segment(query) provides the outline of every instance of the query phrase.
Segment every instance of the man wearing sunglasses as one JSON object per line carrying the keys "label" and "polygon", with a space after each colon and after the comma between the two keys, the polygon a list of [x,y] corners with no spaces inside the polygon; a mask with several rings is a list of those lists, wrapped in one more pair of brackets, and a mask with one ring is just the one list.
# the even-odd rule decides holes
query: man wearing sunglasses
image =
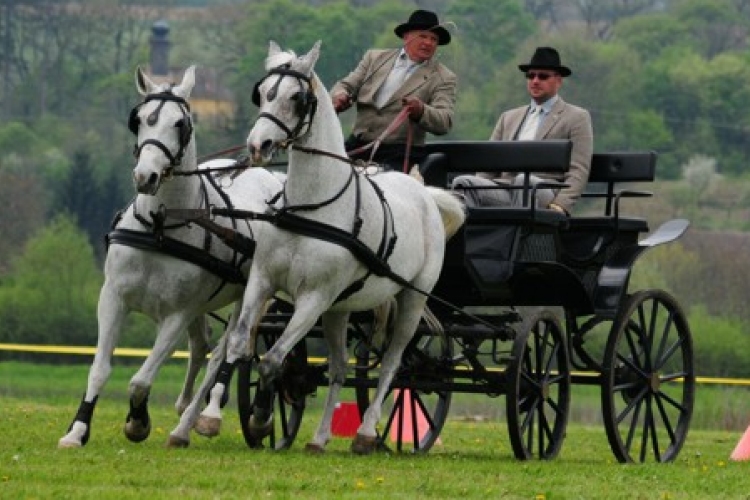
{"label": "man wearing sunglasses", "polygon": [[[564,176],[541,174],[531,177],[532,183],[548,180],[556,180],[569,186],[562,189],[541,189],[537,191],[537,206],[556,210],[568,214],[584,189],[588,179],[593,149],[593,132],[591,119],[587,110],[564,101],[558,93],[564,78],[571,75],[571,69],[561,64],[558,51],[550,47],[538,47],[529,63],[517,66],[525,74],[528,92],[531,98],[530,104],[502,112],[489,140],[525,140],[568,139],[572,141],[571,166]],[[506,174],[493,178],[491,174],[479,173],[474,176],[466,175],[457,177],[453,183],[454,189],[464,191],[468,204],[477,206],[488,205],[521,205],[521,190],[487,189],[498,184],[522,185],[523,177]],[[481,189],[470,189],[475,186]]]}

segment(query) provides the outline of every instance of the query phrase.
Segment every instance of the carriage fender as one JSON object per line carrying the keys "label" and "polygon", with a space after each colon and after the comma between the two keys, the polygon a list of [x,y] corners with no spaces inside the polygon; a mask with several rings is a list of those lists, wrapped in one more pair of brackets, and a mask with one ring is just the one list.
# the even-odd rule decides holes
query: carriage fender
{"label": "carriage fender", "polygon": [[627,288],[633,264],[638,257],[648,249],[673,241],[682,236],[689,226],[689,221],[685,219],[674,219],[664,223],[648,236],[636,244],[621,248],[604,264],[598,276],[594,303],[597,314],[607,315],[616,311]]}

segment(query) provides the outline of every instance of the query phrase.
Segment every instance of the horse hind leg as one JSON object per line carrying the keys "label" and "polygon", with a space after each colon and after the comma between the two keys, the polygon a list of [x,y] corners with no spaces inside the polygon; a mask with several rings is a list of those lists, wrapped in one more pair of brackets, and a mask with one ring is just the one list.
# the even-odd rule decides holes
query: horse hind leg
{"label": "horse hind leg", "polygon": [[190,431],[198,423],[200,412],[200,403],[209,393],[214,384],[221,364],[226,354],[226,344],[227,336],[223,335],[219,340],[218,344],[212,352],[202,381],[194,397],[180,417],[179,423],[170,433],[165,446],[169,448],[184,448],[189,446],[190,440]]}
{"label": "horse hind leg", "polygon": [[306,445],[306,450],[313,453],[321,453],[331,438],[331,424],[335,408],[339,398],[339,393],[346,380],[348,357],[346,343],[347,325],[350,313],[325,313],[322,318],[323,322],[323,329],[329,352],[329,390],[327,395],[321,420],[311,442]]}
{"label": "horse hind leg", "polygon": [[188,339],[189,353],[188,366],[185,379],[181,393],[175,403],[175,409],[178,415],[182,415],[192,399],[196,380],[200,371],[206,362],[206,358],[211,350],[209,342],[212,335],[212,330],[205,315],[202,315],[194,320],[188,327]]}
{"label": "horse hind leg", "polygon": [[[198,416],[194,426],[197,433],[205,437],[215,437],[220,433],[222,422],[222,414],[221,410],[228,400],[229,387],[237,359],[234,359],[230,362],[224,359],[219,366],[208,393],[208,404]],[[243,356],[250,356],[254,354],[255,343],[254,341],[259,323],[269,304],[266,300],[249,332],[251,339],[243,351]],[[234,332],[238,327],[243,305],[239,301],[235,306],[230,322],[222,339],[229,342],[230,332]],[[212,358],[216,355],[215,351]]]}
{"label": "horse hind leg", "polygon": [[400,294],[398,302],[398,315],[394,321],[393,333],[381,364],[379,378],[376,393],[364,415],[362,422],[352,443],[351,450],[357,454],[369,454],[377,449],[377,432],[376,428],[381,416],[383,402],[401,362],[403,352],[417,329],[426,300],[422,295],[406,290]]}

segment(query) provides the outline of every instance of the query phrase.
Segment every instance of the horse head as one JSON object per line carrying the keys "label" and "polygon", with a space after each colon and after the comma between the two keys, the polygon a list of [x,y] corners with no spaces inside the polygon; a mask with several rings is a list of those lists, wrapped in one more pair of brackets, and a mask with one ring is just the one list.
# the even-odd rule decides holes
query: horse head
{"label": "horse head", "polygon": [[138,66],[135,77],[137,90],[144,98],[143,102],[135,107],[131,112],[128,127],[137,136],[134,151],[137,163],[132,176],[138,193],[153,195],[157,193],[163,180],[170,177],[174,169],[181,166],[187,154],[195,162],[195,145],[193,140],[193,128],[188,99],[195,83],[195,66],[191,66],[185,72],[182,81],[179,85],[154,83]]}
{"label": "horse head", "polygon": [[313,72],[314,66],[320,54],[320,41],[316,42],[308,53],[298,57],[292,52],[284,52],[275,42],[271,40],[266,65],[267,75],[254,86],[253,93],[253,102],[258,106],[260,111],[257,119],[247,138],[247,145],[250,156],[254,164],[266,164],[279,148],[285,148],[309,132],[318,107],[317,88],[320,84]]}

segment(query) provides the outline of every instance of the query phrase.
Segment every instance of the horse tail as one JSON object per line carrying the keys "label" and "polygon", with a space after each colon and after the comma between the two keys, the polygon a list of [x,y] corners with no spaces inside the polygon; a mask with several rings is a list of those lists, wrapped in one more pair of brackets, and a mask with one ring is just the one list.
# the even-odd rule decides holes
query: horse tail
{"label": "horse tail", "polygon": [[439,210],[445,231],[446,241],[452,237],[465,222],[466,216],[465,205],[457,195],[443,189],[427,186],[427,189],[435,202]]}

